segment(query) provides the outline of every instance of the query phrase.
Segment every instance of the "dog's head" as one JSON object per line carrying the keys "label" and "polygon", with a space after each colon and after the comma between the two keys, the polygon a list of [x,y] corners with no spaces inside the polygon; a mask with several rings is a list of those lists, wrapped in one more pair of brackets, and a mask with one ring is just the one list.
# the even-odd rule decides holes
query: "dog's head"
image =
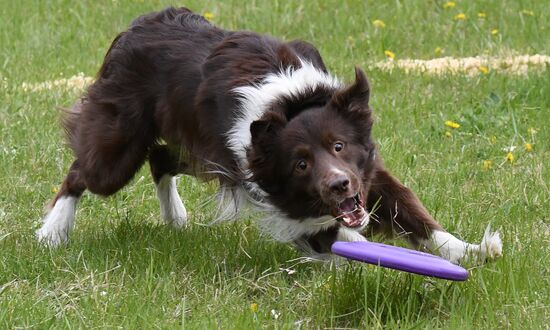
{"label": "dog's head", "polygon": [[[355,82],[343,89],[324,95],[325,101],[315,102],[292,114],[292,106],[287,103],[277,104],[260,119],[251,123],[252,144],[247,154],[253,179],[268,194],[270,202],[293,219],[317,218],[330,215],[347,227],[356,228],[363,228],[368,220],[368,213],[365,209],[366,195],[374,165],[375,150],[371,135],[372,118],[369,103],[370,90],[366,75],[357,68]],[[322,95],[314,98],[318,101],[324,99]]]}

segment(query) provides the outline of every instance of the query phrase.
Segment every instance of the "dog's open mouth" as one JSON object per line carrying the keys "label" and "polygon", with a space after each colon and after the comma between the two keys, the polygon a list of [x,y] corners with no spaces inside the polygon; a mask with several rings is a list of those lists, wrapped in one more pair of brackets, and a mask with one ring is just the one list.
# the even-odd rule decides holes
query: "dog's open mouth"
{"label": "dog's open mouth", "polygon": [[353,228],[358,227],[363,225],[367,218],[360,192],[355,195],[355,196],[345,199],[338,204],[333,210],[333,216],[344,225],[348,227]]}

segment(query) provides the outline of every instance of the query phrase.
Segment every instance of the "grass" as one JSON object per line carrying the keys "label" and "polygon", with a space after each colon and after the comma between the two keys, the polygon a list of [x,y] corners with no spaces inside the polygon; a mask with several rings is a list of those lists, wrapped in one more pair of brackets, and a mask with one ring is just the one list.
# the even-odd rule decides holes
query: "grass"
{"label": "grass", "polygon": [[[550,185],[550,129],[550,71],[532,71],[527,77],[492,73],[471,77],[453,75],[433,76],[396,71],[367,70],[373,87],[372,103],[377,118],[374,132],[387,167],[418,194],[430,211],[449,230],[470,241],[477,241],[488,223],[502,230],[505,256],[494,263],[470,269],[470,279],[463,283],[451,283],[356,263],[340,266],[304,262],[293,248],[262,238],[254,226],[254,216],[212,227],[205,226],[212,217],[212,206],[203,204],[215,191],[215,186],[182,177],[179,187],[193,221],[184,231],[173,231],[159,224],[158,206],[148,171],[142,170],[131,185],[107,200],[86,194],[79,205],[77,227],[68,246],[52,250],[41,247],[34,239],[44,204],[51,198],[70,164],[71,154],[62,142],[56,106],[69,106],[78,96],[78,92],[56,89],[37,92],[24,91],[21,84],[52,80],[77,74],[94,75],[112,38],[137,15],[169,5],[164,1],[0,1],[0,242],[0,326],[4,328],[177,328],[544,328],[550,324]],[[249,29],[289,39],[302,38],[316,43],[333,73],[350,80],[355,64],[362,66],[384,59],[384,50],[391,50],[399,58],[432,58],[438,46],[449,56],[550,53],[550,7],[539,1],[510,1],[457,2],[455,7],[444,9],[442,1],[368,2],[334,0],[321,2],[190,1],[185,4],[199,13],[212,12],[214,23],[229,29]],[[516,145],[514,163],[507,162],[505,149]],[[453,130],[444,126],[446,119],[458,122],[462,127]],[[376,29],[371,21],[381,18],[387,27]],[[456,14],[465,13],[466,21],[454,20]],[[533,143],[532,152],[524,150],[524,143]],[[487,159],[493,164],[488,170],[482,166]],[[486,12],[486,18],[477,18],[477,12]]]}

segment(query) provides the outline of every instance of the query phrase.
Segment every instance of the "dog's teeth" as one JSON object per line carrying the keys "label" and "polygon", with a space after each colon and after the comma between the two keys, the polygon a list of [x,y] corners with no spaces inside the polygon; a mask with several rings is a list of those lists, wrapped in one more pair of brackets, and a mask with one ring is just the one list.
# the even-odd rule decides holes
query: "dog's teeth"
{"label": "dog's teeth", "polygon": [[342,220],[348,224],[352,221],[351,220],[349,217],[343,217]]}

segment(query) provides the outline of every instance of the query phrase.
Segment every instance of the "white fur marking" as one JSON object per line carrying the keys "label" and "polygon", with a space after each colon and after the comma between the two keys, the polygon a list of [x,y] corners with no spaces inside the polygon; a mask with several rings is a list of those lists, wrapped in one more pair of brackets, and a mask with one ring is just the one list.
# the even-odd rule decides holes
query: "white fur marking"
{"label": "white fur marking", "polygon": [[53,208],[48,212],[44,218],[42,227],[36,231],[36,236],[39,241],[49,246],[54,247],[66,242],[69,234],[74,227],[76,207],[79,198],[72,196],[61,196],[56,202]]}
{"label": "white fur marking", "polygon": [[367,240],[361,233],[356,230],[350,228],[342,227],[338,229],[338,231],[336,239],[337,241],[352,242],[363,241],[367,241]]}
{"label": "white fur marking", "polygon": [[502,243],[499,232],[491,232],[489,225],[484,234],[481,244],[471,244],[460,240],[449,233],[441,231],[433,231],[429,241],[424,242],[428,248],[439,253],[444,258],[456,264],[473,259],[474,262],[482,263],[487,259],[492,260],[502,255]]}
{"label": "white fur marking", "polygon": [[222,185],[218,192],[218,207],[216,215],[213,221],[213,223],[225,220],[232,220],[236,218],[239,213],[247,204],[250,199],[249,193],[244,189],[240,187],[228,187]]}
{"label": "white fur marking", "polygon": [[[266,209],[264,210],[271,213],[271,215],[259,220],[259,227],[262,232],[269,235],[279,242],[291,242],[296,240],[305,235],[314,235],[321,231],[326,230],[337,225],[338,221],[333,217],[329,215],[316,218],[308,218],[303,220],[291,219],[277,211],[273,206],[271,210]],[[369,221],[370,215],[367,213],[362,221],[362,225],[356,228],[349,228],[341,225],[339,235],[343,235],[343,237],[350,236],[352,231],[358,234],[368,225]],[[340,233],[343,230],[342,234]]]}
{"label": "white fur marking", "polygon": [[327,216],[319,218],[308,218],[303,220],[291,219],[281,214],[274,213],[274,214],[260,220],[259,226],[262,231],[263,232],[271,236],[276,240],[282,242],[291,242],[305,235],[314,235],[320,231],[325,230],[336,225],[337,221],[331,216]]}
{"label": "white fur marking", "polygon": [[235,121],[232,128],[227,135],[227,144],[239,160],[243,169],[247,169],[246,154],[246,148],[251,144],[251,139],[250,126],[252,122],[261,118],[268,108],[268,106],[279,98],[287,96],[298,95],[310,88],[315,88],[319,86],[326,86],[330,88],[338,89],[343,86],[337,79],[315,68],[311,63],[301,60],[301,67],[297,69],[290,67],[280,71],[279,73],[267,75],[261,83],[257,85],[245,86],[239,87],[233,90],[239,97],[241,101],[240,108],[240,115]]}
{"label": "white fur marking", "polygon": [[163,175],[156,186],[156,190],[160,205],[160,213],[165,223],[171,225],[176,228],[181,228],[187,223],[187,213],[185,208],[177,191],[176,178],[169,175]]}

